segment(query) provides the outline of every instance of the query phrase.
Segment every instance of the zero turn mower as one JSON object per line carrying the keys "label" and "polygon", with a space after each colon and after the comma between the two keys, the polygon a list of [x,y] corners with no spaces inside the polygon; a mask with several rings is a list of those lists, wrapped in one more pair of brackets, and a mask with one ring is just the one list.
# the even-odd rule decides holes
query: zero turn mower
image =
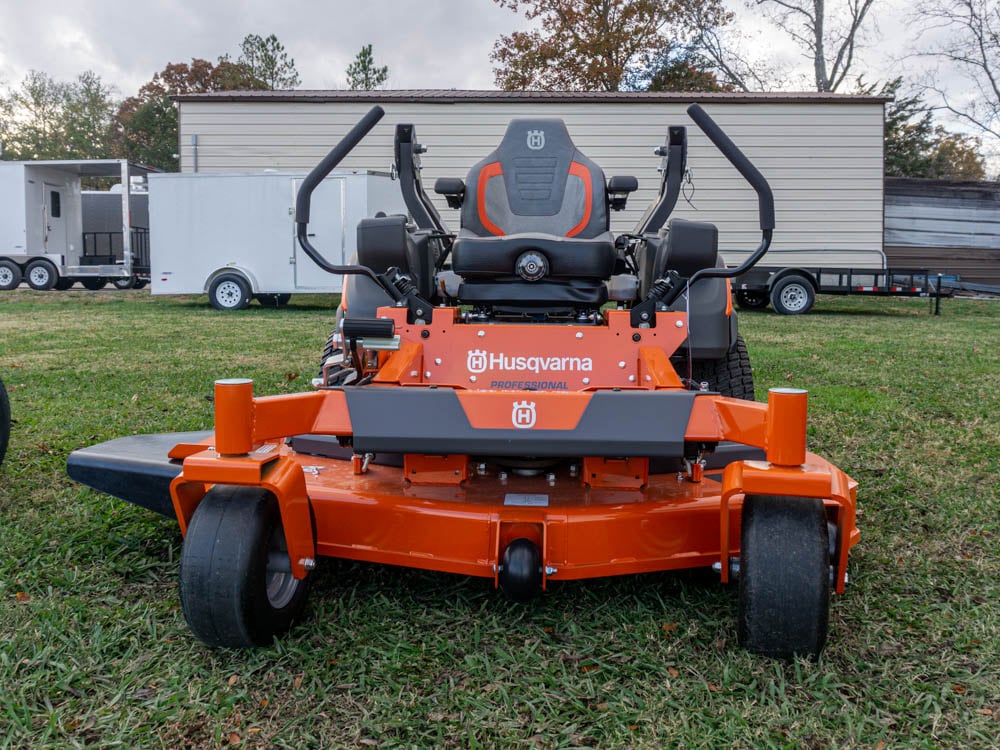
{"label": "zero turn mower", "polygon": [[777,657],[818,656],[826,640],[830,589],[844,592],[849,550],[856,542],[856,483],[841,470],[806,450],[806,391],[772,388],[765,403],[755,402],[748,353],[737,331],[727,279],[747,272],[767,251],[774,226],[773,197],[765,179],[698,104],[687,113],[757,193],[762,241],[743,266],[728,271],[720,259],[715,225],[671,217],[686,166],[687,129],[669,127],[658,197],[632,233],[612,236],[608,213],[622,209],[637,186],[635,177],[610,177],[578,150],[559,119],[514,119],[498,147],[463,179],[438,179],[434,189],[462,214],[459,233],[449,233],[420,182],[420,153],[412,124],[395,129],[395,163],[409,215],[376,216],[359,223],[356,264],[331,265],[308,240],[312,191],[384,114],[375,106],[304,180],[297,196],[296,222],[299,244],[322,269],[345,277],[343,300],[312,392],[256,398],[250,379],[215,381],[215,432],[128,437],[76,451],[68,461],[69,474],[84,484],[177,519],[184,537],[179,597],[193,633],[210,646],[244,647],[269,643],[300,614],[318,557],[336,557],[484,577],[518,601],[537,595],[553,582],[712,565],[724,581],[739,580],[738,639],[748,650]]}

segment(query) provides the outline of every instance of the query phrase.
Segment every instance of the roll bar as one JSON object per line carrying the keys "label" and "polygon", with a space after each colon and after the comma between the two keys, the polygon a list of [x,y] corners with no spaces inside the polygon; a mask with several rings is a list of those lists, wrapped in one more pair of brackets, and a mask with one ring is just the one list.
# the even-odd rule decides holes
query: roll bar
{"label": "roll bar", "polygon": [[311,198],[313,192],[322,181],[372,129],[385,114],[384,109],[376,104],[362,118],[331,150],[327,155],[306,177],[300,185],[296,199],[295,216],[297,240],[307,255],[321,268],[328,273],[348,275],[365,275],[390,293],[397,302],[404,298],[392,285],[384,284],[371,269],[360,265],[336,265],[329,263],[309,241],[307,229],[310,218]]}
{"label": "roll bar", "polygon": [[697,271],[689,278],[685,286],[676,286],[667,294],[663,301],[666,305],[672,304],[685,288],[704,278],[731,278],[744,274],[754,266],[765,254],[771,242],[775,221],[773,194],[766,179],[709,115],[697,104],[691,104],[686,112],[718,149],[754,189],[758,198],[759,220],[762,237],[760,244],[743,264],[734,269],[704,268]]}

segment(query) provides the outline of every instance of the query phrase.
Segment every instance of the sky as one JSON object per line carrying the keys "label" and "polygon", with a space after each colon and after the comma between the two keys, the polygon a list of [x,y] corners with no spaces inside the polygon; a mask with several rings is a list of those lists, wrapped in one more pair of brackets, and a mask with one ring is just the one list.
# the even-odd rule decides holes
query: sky
{"label": "sky", "polygon": [[[199,57],[215,62],[223,53],[237,57],[239,43],[247,34],[276,35],[295,62],[305,89],[346,88],[345,70],[362,46],[371,42],[376,64],[389,66],[389,88],[423,88],[494,89],[495,85],[489,54],[500,35],[528,27],[524,18],[490,0],[46,0],[0,0],[0,84],[15,87],[30,69],[41,70],[57,80],[69,81],[85,70],[93,70],[122,97],[131,96],[168,63]],[[866,42],[857,55],[867,81],[886,80],[902,73],[916,79],[921,61],[905,59],[914,31],[903,23],[909,0],[877,0]],[[742,28],[757,36],[753,44],[800,73],[786,90],[811,90],[810,64],[786,37],[761,20],[761,12],[748,0],[725,0],[737,13]],[[828,7],[842,6],[846,0],[830,0]]]}

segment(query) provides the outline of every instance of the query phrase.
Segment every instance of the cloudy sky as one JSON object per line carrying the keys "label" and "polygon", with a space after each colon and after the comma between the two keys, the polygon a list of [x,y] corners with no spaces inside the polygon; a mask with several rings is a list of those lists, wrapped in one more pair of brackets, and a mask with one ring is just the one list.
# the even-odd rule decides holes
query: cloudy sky
{"label": "cloudy sky", "polygon": [[[93,70],[127,97],[169,62],[185,62],[196,56],[213,61],[226,52],[236,56],[239,43],[247,33],[276,34],[296,63],[304,88],[344,88],[346,67],[363,44],[373,43],[376,63],[389,65],[391,88],[494,88],[489,52],[499,35],[527,26],[523,18],[489,0],[75,0],[0,0],[0,77],[10,86],[20,81],[29,69],[43,70],[58,80],[68,80],[85,70]],[[861,55],[876,77],[885,77],[897,69],[893,59],[904,54],[907,31],[899,20],[906,0],[879,0],[878,29]],[[808,72],[808,67],[782,37],[769,34],[765,44]],[[740,0],[731,0],[747,28],[753,29],[759,12],[748,11]]]}

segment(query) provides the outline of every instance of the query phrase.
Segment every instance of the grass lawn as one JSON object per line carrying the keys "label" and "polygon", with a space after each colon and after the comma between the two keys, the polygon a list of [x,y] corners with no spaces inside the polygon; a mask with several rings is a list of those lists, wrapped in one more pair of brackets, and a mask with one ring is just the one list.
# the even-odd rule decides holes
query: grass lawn
{"label": "grass lawn", "polygon": [[821,299],[810,316],[741,315],[761,400],[772,386],[801,386],[810,390],[810,449],[831,459],[859,481],[861,543],[852,554],[848,593],[832,601],[830,638],[821,662],[784,664],[748,655],[735,645],[736,591],[699,572],[553,584],[548,594],[529,605],[512,604],[481,580],[324,559],[317,572],[307,620],[272,648],[242,652],[208,649],[190,635],[180,610],[176,582],[181,539],[175,523],[72,483],[64,474],[67,454],[78,447],[129,434],[211,428],[211,384],[217,377],[252,376],[258,395],[306,390],[334,316],[333,297],[300,297],[286,310],[213,311],[203,298],[151,298],[147,292],[0,292],[0,373],[7,384],[15,423],[0,488],[0,747],[413,747],[996,748],[1000,741],[1000,303],[945,299],[942,317],[930,317],[926,300]]}

